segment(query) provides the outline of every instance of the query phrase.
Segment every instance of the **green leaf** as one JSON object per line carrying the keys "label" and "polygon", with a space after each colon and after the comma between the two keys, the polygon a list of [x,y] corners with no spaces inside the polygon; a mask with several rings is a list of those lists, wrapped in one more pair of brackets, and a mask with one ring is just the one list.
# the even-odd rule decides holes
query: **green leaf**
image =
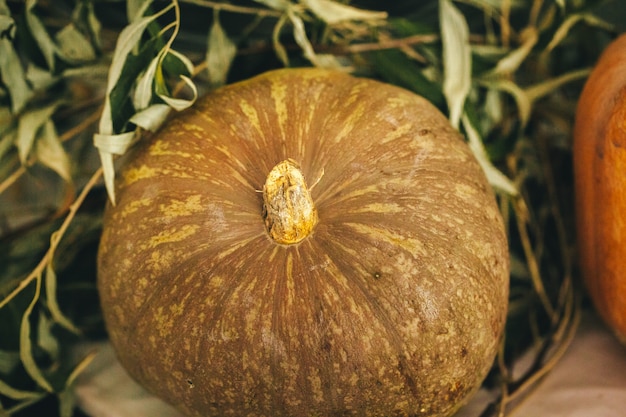
{"label": "green leaf", "polygon": [[446,100],[441,90],[440,86],[425,77],[416,63],[399,50],[393,49],[373,52],[368,55],[371,61],[372,68],[386,81],[408,89],[424,97],[436,106],[443,111],[446,107]]}
{"label": "green leaf", "polygon": [[464,104],[471,87],[471,74],[472,70],[471,51],[469,44],[469,29],[465,18],[450,0],[439,0],[441,33],[443,50],[443,91],[449,107],[449,118],[452,125],[458,128]]}
{"label": "green leaf", "polygon": [[100,133],[105,135],[114,134],[113,121],[111,115],[111,105],[110,94],[120,78],[125,63],[128,57],[139,42],[145,30],[149,24],[164,14],[173,7],[173,3],[154,14],[146,17],[142,17],[128,25],[121,31],[117,41],[115,50],[110,67],[107,83],[107,88],[103,112],[99,126]]}
{"label": "green leaf", "polygon": [[0,76],[10,95],[11,99],[11,107],[14,114],[19,113],[26,105],[33,93],[26,80],[24,71],[21,65],[20,60],[10,40],[6,38],[0,38]]}
{"label": "green leaf", "polygon": [[71,182],[71,164],[69,158],[62,145],[56,131],[54,123],[50,120],[47,120],[42,127],[35,144],[35,153],[38,161],[53,170],[67,182]]}
{"label": "green leaf", "polygon": [[218,11],[215,9],[213,21],[208,37],[208,47],[205,59],[207,66],[207,70],[210,82],[215,87],[220,86],[226,83],[228,73],[237,52],[237,48],[235,44],[227,35],[220,24]]}
{"label": "green leaf", "polygon": [[356,20],[360,21],[377,20],[387,19],[387,12],[365,10],[357,8],[331,0],[303,0],[304,5],[323,21],[331,25],[347,21]]}

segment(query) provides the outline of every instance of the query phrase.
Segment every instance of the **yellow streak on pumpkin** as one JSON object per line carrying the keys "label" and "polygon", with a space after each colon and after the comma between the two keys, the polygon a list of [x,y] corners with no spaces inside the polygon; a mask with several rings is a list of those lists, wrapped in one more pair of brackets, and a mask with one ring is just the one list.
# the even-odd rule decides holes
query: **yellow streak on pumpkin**
{"label": "yellow streak on pumpkin", "polygon": [[255,129],[262,137],[263,134],[259,119],[258,114],[254,106],[250,105],[247,101],[242,100],[238,103],[240,108],[245,115],[247,120]]}
{"label": "yellow streak on pumpkin", "polygon": [[287,120],[287,109],[285,104],[286,100],[286,89],[287,87],[285,83],[281,81],[282,82],[273,82],[271,89],[271,95],[274,101],[274,106],[278,120],[278,125],[281,132],[281,136],[284,140],[285,135],[284,132],[284,126],[286,126]]}
{"label": "yellow streak on pumpkin", "polygon": [[154,168],[149,167],[145,165],[141,165],[140,167],[128,169],[124,174],[124,181],[126,185],[129,185],[140,180],[144,179],[148,179],[156,176],[158,171]]}
{"label": "yellow streak on pumpkin", "polygon": [[[170,142],[162,140],[156,140],[150,147],[149,151],[150,155],[155,156],[177,156],[185,158],[189,158],[192,157],[192,153],[174,150],[170,150]],[[205,157],[202,154],[198,153],[194,156],[201,158]]]}
{"label": "yellow streak on pumpkin", "polygon": [[371,203],[363,206],[350,209],[350,213],[379,213],[390,214],[403,212],[404,210],[402,207],[395,203]]}
{"label": "yellow streak on pumpkin", "polygon": [[173,200],[168,204],[161,204],[159,207],[160,212],[165,215],[169,217],[174,217],[185,216],[193,214],[202,212],[204,208],[201,204],[201,195],[194,195],[189,197],[185,200]]}
{"label": "yellow streak on pumpkin", "polygon": [[357,223],[348,223],[347,225],[357,232],[377,241],[383,241],[396,246],[403,248],[413,255],[418,254],[425,255],[426,253],[423,243],[417,239],[406,236],[387,229],[377,228],[373,226]]}
{"label": "yellow streak on pumpkin", "polygon": [[[119,216],[123,219],[129,215],[143,208],[148,207],[152,203],[152,199],[148,198],[141,199],[132,201],[123,208],[121,212],[119,212]],[[117,215],[117,213],[114,214]]]}
{"label": "yellow streak on pumpkin", "polygon": [[414,130],[414,125],[410,124],[404,124],[389,132],[381,139],[380,144],[384,144],[403,137],[410,133],[413,128]]}
{"label": "yellow streak on pumpkin", "polygon": [[196,233],[199,227],[198,225],[192,225],[188,224],[183,226],[179,229],[175,228],[163,231],[156,236],[154,236],[151,238],[147,247],[142,247],[142,249],[153,249],[158,246],[165,243],[169,243],[178,242],[184,240],[188,238]]}

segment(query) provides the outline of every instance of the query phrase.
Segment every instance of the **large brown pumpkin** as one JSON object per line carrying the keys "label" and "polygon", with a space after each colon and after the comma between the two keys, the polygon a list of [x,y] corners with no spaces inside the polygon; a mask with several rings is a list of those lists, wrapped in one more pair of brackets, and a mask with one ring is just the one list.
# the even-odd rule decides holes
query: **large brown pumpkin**
{"label": "large brown pumpkin", "polygon": [[600,314],[613,329],[621,340],[626,343],[626,35],[622,35],[605,50],[586,83],[579,100],[576,115],[574,147],[574,163],[578,244],[582,273],[591,297]]}
{"label": "large brown pumpkin", "polygon": [[508,250],[503,224],[491,189],[465,142],[436,109],[424,99],[399,88],[337,72],[314,69],[291,69],[272,72],[214,91],[171,122],[137,149],[121,172],[117,190],[118,204],[107,209],[99,255],[99,288],[107,327],[122,364],[144,386],[192,416],[449,416],[479,387],[491,365],[503,330],[508,297]]}

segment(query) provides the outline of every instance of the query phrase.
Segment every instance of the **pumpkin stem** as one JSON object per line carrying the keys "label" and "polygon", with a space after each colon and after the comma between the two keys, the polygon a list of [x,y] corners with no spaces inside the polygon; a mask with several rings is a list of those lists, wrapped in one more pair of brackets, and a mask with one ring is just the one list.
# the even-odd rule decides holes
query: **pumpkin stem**
{"label": "pumpkin stem", "polygon": [[312,231],[318,220],[317,212],[303,175],[297,162],[291,159],[287,159],[277,164],[269,173],[263,188],[263,214],[267,230],[271,238],[280,244],[295,244],[307,237]]}

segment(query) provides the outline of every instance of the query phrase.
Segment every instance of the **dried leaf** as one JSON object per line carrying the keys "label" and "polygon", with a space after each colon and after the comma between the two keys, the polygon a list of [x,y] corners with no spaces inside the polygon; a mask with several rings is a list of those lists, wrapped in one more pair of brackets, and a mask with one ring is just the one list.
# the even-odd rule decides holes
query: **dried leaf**
{"label": "dried leaf", "polygon": [[153,1],[154,0],[127,0],[126,5],[127,17],[130,22],[138,21],[143,17],[146,11]]}
{"label": "dried leaf", "polygon": [[492,164],[484,147],[483,142],[478,132],[471,123],[466,114],[463,114],[462,119],[462,123],[467,135],[469,145],[474,155],[483,169],[489,182],[493,187],[502,191],[511,196],[516,196],[519,192],[513,182],[500,171]]}
{"label": "dried leaf", "polygon": [[166,120],[172,109],[169,105],[163,104],[154,104],[137,113],[131,117],[130,121],[136,125],[148,131],[156,131],[163,123]]}
{"label": "dried leaf", "polygon": [[273,29],[272,35],[272,39],[274,50],[278,58],[284,66],[289,66],[289,61],[287,52],[285,48],[280,41],[280,34],[283,28],[289,19],[287,14],[283,14],[278,20]]}
{"label": "dried leaf", "polygon": [[102,134],[94,134],[94,146],[98,149],[102,167],[105,186],[110,199],[113,204],[116,202],[114,190],[115,169],[114,164],[114,155],[123,155],[133,142],[135,138],[135,131],[115,135],[115,134],[106,135]]}
{"label": "dried leaf", "polygon": [[272,9],[280,11],[286,11],[290,6],[291,8],[291,4],[289,1],[285,0],[254,0],[258,3],[264,4]]}
{"label": "dried leaf", "polygon": [[37,4],[37,0],[26,0],[26,21],[30,29],[31,34],[35,39],[46,62],[48,67],[51,71],[55,71],[55,56],[58,52],[58,48],[48,33],[45,26],[34,12],[34,8]]}
{"label": "dried leaf", "polygon": [[25,75],[18,56],[10,40],[6,38],[0,38],[0,78],[10,94],[11,102],[11,107],[14,114],[18,113],[23,109],[33,93],[26,81]]}
{"label": "dried leaf", "polygon": [[608,30],[614,30],[614,26],[591,13],[578,13],[568,16],[554,34],[550,42],[546,48],[546,52],[550,52],[564,40],[573,26],[578,22],[583,21],[591,26],[599,27]]}
{"label": "dried leaf", "polygon": [[71,164],[69,158],[62,145],[56,131],[54,124],[51,120],[47,120],[40,131],[35,144],[35,153],[38,161],[53,170],[67,182],[71,182]]}
{"label": "dried leaf", "polygon": [[464,104],[471,87],[471,50],[469,44],[469,29],[464,17],[456,7],[452,4],[451,0],[439,0],[440,21],[443,51],[443,68],[444,72],[443,89],[449,108],[449,118],[452,125],[458,128]]}
{"label": "dried leaf", "polygon": [[39,299],[41,291],[41,275],[35,281],[35,290],[32,300],[26,309],[22,317],[20,329],[20,357],[25,370],[38,386],[49,392],[53,392],[53,388],[44,376],[42,371],[36,363],[33,354],[32,347],[31,332],[30,317]]}
{"label": "dried leaf", "polygon": [[52,334],[52,326],[55,324],[39,309],[39,317],[37,321],[37,334],[36,338],[38,347],[48,354],[53,360],[57,360],[59,356],[60,348],[59,340]]}
{"label": "dried leaf", "polygon": [[219,20],[219,14],[215,8],[213,23],[209,32],[208,39],[208,47],[205,59],[207,66],[207,70],[211,84],[215,87],[220,86],[226,83],[228,73],[231,65],[236,55],[237,48],[234,42],[227,36],[222,27]]}
{"label": "dried leaf", "polygon": [[[33,399],[42,398],[42,392],[27,391],[16,389],[1,380],[0,381],[0,394],[7,397],[17,401]],[[2,410],[0,407],[0,413]]]}
{"label": "dried leaf", "polygon": [[365,10],[357,8],[331,0],[304,0],[303,2],[306,7],[322,20],[331,25],[346,21],[357,20],[362,21],[387,19],[387,12]]}
{"label": "dried leaf", "polygon": [[495,68],[488,73],[492,74],[511,74],[518,70],[520,66],[526,59],[529,54],[537,43],[539,38],[538,32],[533,28],[527,30],[525,39],[522,45],[518,48],[514,50],[498,62]]}
{"label": "dried leaf", "polygon": [[55,38],[58,44],[62,57],[66,60],[77,62],[94,60],[96,57],[96,53],[90,41],[72,24],[68,24],[56,34]]}
{"label": "dried leaf", "polygon": [[340,68],[341,66],[338,60],[333,55],[327,54],[316,54],[307,36],[304,23],[301,17],[296,14],[293,8],[289,8],[288,12],[288,16],[293,26],[293,32],[295,40],[302,50],[305,57],[313,64],[318,67],[327,68]]}
{"label": "dried leaf", "polygon": [[532,101],[528,94],[519,86],[512,81],[507,79],[486,79],[484,80],[479,80],[481,84],[489,88],[509,93],[515,100],[518,109],[519,117],[522,126],[526,126],[530,118],[532,107]]}
{"label": "dried leaf", "polygon": [[153,96],[154,82],[156,72],[162,61],[162,54],[159,53],[151,62],[146,70],[139,79],[133,98],[133,104],[136,110],[142,110],[149,106]]}
{"label": "dried leaf", "polygon": [[555,78],[547,80],[538,84],[532,86],[525,89],[525,92],[530,101],[534,101],[555,91],[563,85],[573,81],[586,78],[591,73],[591,68],[586,68],[569,72]]}
{"label": "dried leaf", "polygon": [[59,78],[55,76],[50,72],[35,65],[31,63],[27,66],[26,74],[26,78],[32,86],[35,91],[43,91],[59,80]]}
{"label": "dried leaf", "polygon": [[45,107],[24,113],[18,120],[18,126],[16,142],[20,159],[23,164],[26,164],[29,156],[30,155],[38,135],[43,126],[48,122],[56,110],[60,103],[61,102],[56,102]]}
{"label": "dried leaf", "polygon": [[64,315],[60,308],[57,298],[57,275],[51,262],[46,266],[45,279],[46,297],[47,305],[53,320],[58,324],[70,331],[76,334],[80,334],[80,330],[73,324],[71,320]]}
{"label": "dried leaf", "polygon": [[197,88],[192,79],[186,76],[182,75],[180,77],[183,81],[192,91],[193,97],[190,99],[184,99],[172,97],[165,93],[161,93],[157,91],[158,96],[171,107],[178,111],[181,111],[191,106],[195,101],[198,95]]}

